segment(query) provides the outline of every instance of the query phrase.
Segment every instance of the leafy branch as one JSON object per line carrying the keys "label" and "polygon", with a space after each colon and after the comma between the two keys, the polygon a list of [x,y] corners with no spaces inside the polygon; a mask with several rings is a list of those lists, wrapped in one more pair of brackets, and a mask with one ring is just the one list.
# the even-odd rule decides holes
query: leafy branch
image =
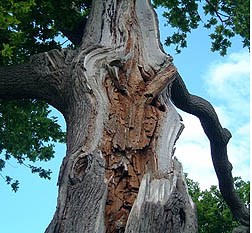
{"label": "leafy branch", "polygon": [[[219,51],[220,55],[224,56],[227,52],[227,50],[232,44],[230,39],[236,35],[241,35],[243,46],[250,48],[250,5],[249,0],[239,0],[235,1],[229,0],[222,0],[218,1],[214,0],[206,0],[204,3],[199,0],[183,0],[179,1],[159,0],[154,0],[153,3],[154,7],[163,7],[165,11],[162,16],[167,19],[166,25],[172,26],[176,30],[172,36],[167,36],[165,43],[167,46],[174,45],[177,53],[181,53],[181,48],[187,47],[187,35],[193,30],[198,28],[201,21],[203,22],[202,18],[207,18],[207,23],[203,23],[204,27],[210,30],[210,38],[212,41],[211,51]],[[203,11],[204,15],[201,15]]]}
{"label": "leafy branch", "polygon": [[[224,23],[230,20],[231,18],[231,16],[225,15],[218,11],[212,3],[208,0],[205,1],[210,5],[208,6],[211,6],[212,7],[216,15],[222,23]],[[221,16],[226,17],[228,18],[226,19],[225,20],[221,18]]]}
{"label": "leafy branch", "polygon": [[65,142],[65,133],[61,131],[61,129],[54,117],[50,118],[48,116],[50,112],[46,103],[42,101],[29,100],[13,101],[6,101],[0,100],[0,157],[0,174],[7,184],[11,184],[13,191],[17,191],[19,182],[15,181],[13,185],[13,179],[9,176],[4,177],[1,173],[5,167],[7,161],[8,161],[12,158],[16,160],[18,164],[23,165],[30,169],[32,173],[38,173],[41,178],[50,179],[51,171],[32,165],[27,165],[27,161],[34,163],[38,161],[48,161],[54,157],[53,142]]}

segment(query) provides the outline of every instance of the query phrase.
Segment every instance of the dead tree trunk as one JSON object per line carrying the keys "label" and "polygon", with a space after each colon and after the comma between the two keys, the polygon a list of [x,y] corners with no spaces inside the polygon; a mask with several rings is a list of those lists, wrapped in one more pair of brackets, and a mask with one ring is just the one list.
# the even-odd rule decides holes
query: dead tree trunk
{"label": "dead tree trunk", "polygon": [[53,218],[45,233],[117,233],[122,232],[131,233],[197,232],[196,208],[188,194],[187,188],[181,165],[173,155],[175,143],[183,128],[178,114],[170,102],[169,87],[175,76],[176,71],[171,57],[164,53],[160,44],[157,18],[149,0],[93,0],[92,8],[83,36],[81,46],[75,51],[67,50],[55,50],[32,57],[29,64],[0,69],[0,98],[6,99],[25,98],[36,98],[45,100],[63,113],[67,124],[67,154],[62,164],[58,180],[59,190],[57,207]]}
{"label": "dead tree trunk", "polygon": [[71,56],[71,63],[68,67],[69,76],[67,82],[64,100],[66,105],[64,114],[67,124],[67,154],[61,167],[59,178],[59,193],[57,209],[53,219],[45,233],[114,232],[156,232],[197,232],[197,225],[195,208],[188,194],[186,185],[181,166],[173,155],[175,142],[183,127],[178,114],[170,103],[168,93],[169,84],[173,81],[176,70],[172,63],[172,58],[165,54],[160,45],[158,26],[156,16],[148,0],[136,0],[111,1],[95,0],[93,4],[80,49]]}

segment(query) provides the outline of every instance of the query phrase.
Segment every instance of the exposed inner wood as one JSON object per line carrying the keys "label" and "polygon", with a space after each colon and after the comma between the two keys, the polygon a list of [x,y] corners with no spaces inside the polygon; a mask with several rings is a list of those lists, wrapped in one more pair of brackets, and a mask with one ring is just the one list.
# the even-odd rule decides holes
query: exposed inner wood
{"label": "exposed inner wood", "polygon": [[[161,49],[158,38],[159,37],[156,17],[149,0],[137,0],[109,1],[95,0],[93,6],[81,48],[81,52],[74,59],[76,69],[71,77],[74,83],[68,86],[73,87],[70,106],[76,106],[71,111],[68,124],[68,145],[75,149],[68,150],[71,155],[65,160],[65,164],[61,171],[62,177],[60,184],[60,196],[56,213],[47,233],[62,232],[101,232],[114,233],[124,232],[127,220],[132,207],[139,193],[139,189],[142,179],[146,173],[154,173],[159,169],[160,159],[165,153],[164,147],[160,147],[161,135],[167,135],[162,130],[167,127],[163,122],[170,111],[159,96],[167,85],[173,81],[176,70],[169,57]],[[80,122],[89,122],[87,126],[80,129]],[[84,118],[89,109],[90,118]],[[100,160],[100,154],[104,162],[95,162]],[[88,101],[82,97],[87,96]],[[84,138],[85,142],[79,142]],[[76,93],[76,89],[81,91]],[[81,134],[85,130],[86,134]],[[92,208],[87,207],[92,204]]]}
{"label": "exposed inner wood", "polygon": [[[117,80],[110,72],[105,78],[104,85],[106,89],[110,104],[110,109],[109,118],[105,125],[103,138],[103,142],[100,148],[106,161],[105,171],[106,177],[110,181],[108,187],[108,193],[105,214],[105,222],[107,233],[114,232],[124,231],[129,213],[136,198],[143,175],[147,172],[153,173],[158,170],[155,154],[155,145],[159,130],[161,116],[166,111],[166,107],[161,105],[158,99],[154,95],[162,90],[166,84],[164,80],[171,80],[175,67],[172,65],[167,68],[169,75],[165,78],[161,75],[147,76],[137,64],[129,61],[119,68],[119,77]],[[127,72],[130,65],[131,73]]]}

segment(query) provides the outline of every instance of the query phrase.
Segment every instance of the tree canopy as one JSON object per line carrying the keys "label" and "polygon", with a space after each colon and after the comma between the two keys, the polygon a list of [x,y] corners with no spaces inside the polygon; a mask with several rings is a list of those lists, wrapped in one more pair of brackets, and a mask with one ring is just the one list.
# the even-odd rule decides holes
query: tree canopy
{"label": "tree canopy", "polygon": [[7,0],[0,3],[0,45],[1,55],[0,63],[5,65],[12,64],[21,63],[27,60],[31,55],[61,47],[60,43],[57,40],[57,36],[61,34],[67,36],[75,45],[79,44],[82,36],[83,23],[86,22],[88,11],[92,1],[87,1],[77,0],[73,1],[63,0],[59,1],[53,0],[48,0],[44,1],[40,0],[31,0],[25,1]]}
{"label": "tree canopy", "polygon": [[[54,48],[60,48],[61,44],[57,41],[57,36],[62,35],[68,38],[74,45],[78,45],[81,41],[83,33],[83,28],[87,20],[92,1],[90,0],[72,0],[74,1],[62,0],[58,1],[54,0],[31,0],[25,1],[8,0],[0,2],[0,52],[1,50],[0,64],[10,64],[24,62],[31,55],[50,50]],[[186,36],[201,25],[210,30],[210,37],[212,41],[211,51],[219,51],[221,55],[225,55],[231,44],[230,38],[239,35],[242,39],[243,46],[249,48],[250,44],[250,23],[249,0],[209,0],[202,2],[198,0],[191,1],[187,0],[176,1],[160,0],[154,0],[152,4],[156,7],[162,7],[166,10],[163,15],[167,20],[166,25],[172,26],[176,30],[172,36],[168,36],[165,43],[168,46],[172,44],[176,44],[176,51],[180,52],[182,48],[187,46]]]}
{"label": "tree canopy", "polygon": [[4,176],[2,171],[4,168],[7,161],[13,158],[21,165],[28,167],[32,173],[38,173],[41,178],[50,179],[51,169],[47,170],[41,167],[34,166],[33,164],[37,161],[47,161],[54,157],[53,142],[65,142],[65,133],[61,131],[60,125],[57,122],[57,118],[53,117],[49,117],[50,110],[48,104],[42,101],[32,100],[18,100],[6,101],[0,100],[0,174],[7,184],[11,185],[13,191],[17,191],[19,185],[19,181],[8,174]]}
{"label": "tree canopy", "polygon": [[[234,218],[231,212],[223,198],[217,186],[212,185],[209,190],[201,190],[198,182],[196,182],[191,179],[186,177],[189,192],[194,202],[197,206],[198,220],[199,233],[213,233],[211,232],[220,233],[227,233],[232,232],[233,229],[239,225],[237,221]],[[239,196],[244,202],[249,209],[250,203],[250,181],[245,182],[239,177],[234,177],[234,183],[235,189]]]}
{"label": "tree canopy", "polygon": [[[92,1],[90,0],[76,0],[72,1],[64,0],[28,0],[24,1],[12,0],[6,0],[0,2],[0,65],[10,65],[23,63],[27,61],[31,55],[62,47],[57,36],[62,36],[71,42],[70,46],[76,47],[80,44],[83,33],[83,29],[87,20]],[[51,171],[47,171],[42,168],[27,164],[27,162],[34,162],[38,160],[43,160],[47,161],[53,157],[53,147],[52,142],[63,142],[65,135],[61,130],[55,118],[49,117],[50,110],[48,104],[42,101],[31,100],[5,101],[0,100],[0,173],[7,183],[12,185],[13,190],[16,191],[18,186],[18,181],[13,180],[8,174],[3,176],[3,170],[7,161],[11,158],[16,159],[18,163],[25,164],[30,168],[32,172],[37,172],[42,178],[49,178]],[[153,0],[154,7],[165,7],[165,12],[163,16],[167,19],[167,25],[170,25],[177,30],[172,36],[168,36],[165,43],[168,45],[175,44],[177,53],[187,46],[186,38],[188,33],[199,27],[201,23],[206,28],[215,30],[210,30],[210,36],[212,40],[211,51],[219,51],[221,55],[226,55],[227,48],[231,46],[230,38],[236,35],[241,36],[244,47],[249,47],[250,40],[249,35],[249,0],[242,1],[224,0],[208,0],[203,3],[199,0],[192,1],[186,0],[177,1],[159,0]]]}
{"label": "tree canopy", "polygon": [[160,6],[165,8],[165,11],[163,15],[167,21],[166,25],[171,26],[176,29],[172,36],[168,36],[165,43],[168,46],[175,44],[177,53],[181,52],[181,48],[187,47],[187,35],[192,32],[193,29],[197,29],[201,24],[208,29],[212,29],[209,35],[212,41],[211,51],[219,51],[221,55],[226,55],[228,49],[232,44],[230,39],[236,35],[239,35],[242,39],[243,47],[250,47],[250,4],[249,0],[207,0],[203,2],[200,0],[189,1],[191,0],[170,1],[166,0],[154,0],[154,6]]}

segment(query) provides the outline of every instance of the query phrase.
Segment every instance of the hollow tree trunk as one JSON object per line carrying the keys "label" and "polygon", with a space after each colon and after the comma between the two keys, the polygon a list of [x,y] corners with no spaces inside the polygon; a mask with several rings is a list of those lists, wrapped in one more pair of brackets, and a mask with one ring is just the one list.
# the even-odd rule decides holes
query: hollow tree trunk
{"label": "hollow tree trunk", "polygon": [[[54,217],[45,233],[66,233],[95,232],[99,233],[132,232],[154,232],[197,232],[197,225],[195,207],[188,194],[186,184],[181,165],[174,156],[174,145],[183,128],[178,114],[169,101],[169,84],[173,81],[176,70],[172,63],[172,58],[165,54],[160,45],[158,26],[156,17],[149,0],[94,0],[91,13],[85,31],[81,46],[77,51],[64,55],[64,63],[68,63],[65,82],[62,88],[66,90],[62,99],[64,103],[63,111],[67,124],[67,154],[61,167],[58,184],[59,192],[57,207]],[[47,61],[51,64],[56,64],[55,56],[48,54]]]}

